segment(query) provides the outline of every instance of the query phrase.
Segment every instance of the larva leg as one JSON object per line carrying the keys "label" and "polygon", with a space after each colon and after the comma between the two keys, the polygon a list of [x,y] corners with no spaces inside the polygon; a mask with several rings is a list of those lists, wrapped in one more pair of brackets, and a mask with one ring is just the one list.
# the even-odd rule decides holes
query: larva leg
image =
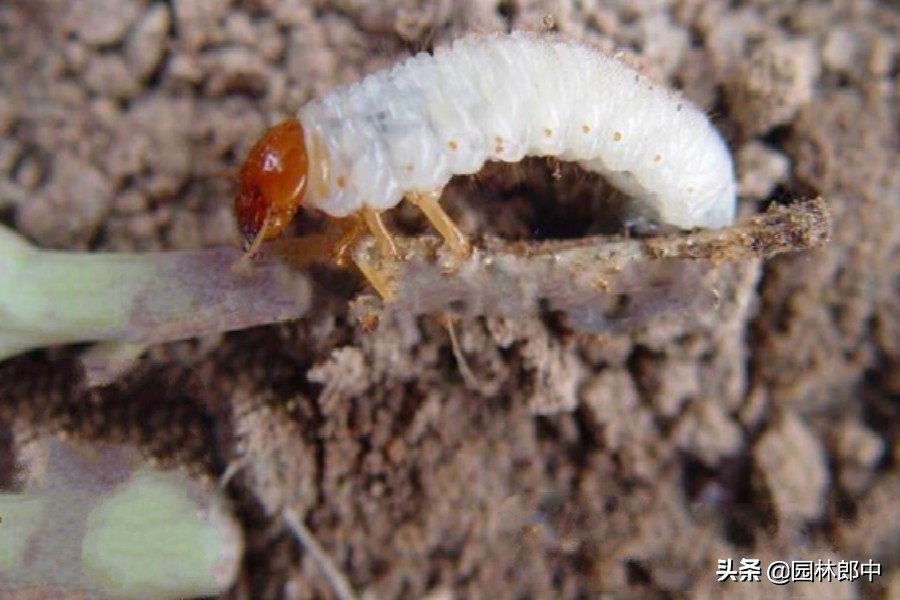
{"label": "larva leg", "polygon": [[[388,264],[399,259],[400,255],[392,235],[382,219],[381,213],[365,207],[362,211],[363,221],[375,239],[382,256],[373,263],[370,258],[359,255],[354,257],[355,262],[360,271],[382,298],[387,301],[393,297],[393,291],[394,287]],[[351,243],[355,246],[355,240]]]}
{"label": "larva leg", "polygon": [[393,297],[393,287],[390,276],[386,270],[377,267],[365,260],[356,259],[356,263],[357,267],[363,275],[385,302]]}
{"label": "larva leg", "polygon": [[428,192],[408,192],[405,197],[420,209],[456,255],[462,258],[468,257],[471,251],[469,243],[466,237],[458,228],[453,221],[442,208],[439,203],[441,190]]}
{"label": "larva leg", "polygon": [[340,219],[336,226],[337,232],[331,239],[331,256],[337,266],[342,267],[348,265],[351,259],[351,254],[360,238],[365,234],[367,226],[363,219],[356,215],[344,219]]}
{"label": "larva leg", "polygon": [[369,208],[364,208],[362,212],[366,224],[376,240],[382,252],[386,258],[395,259],[399,259],[399,253],[392,235],[385,224],[380,213]]}

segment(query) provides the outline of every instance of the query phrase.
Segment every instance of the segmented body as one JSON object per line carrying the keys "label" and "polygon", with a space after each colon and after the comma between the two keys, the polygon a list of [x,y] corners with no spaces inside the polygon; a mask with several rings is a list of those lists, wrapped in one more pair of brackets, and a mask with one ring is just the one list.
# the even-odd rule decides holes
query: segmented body
{"label": "segmented body", "polygon": [[728,147],[703,113],[678,95],[654,83],[618,61],[580,43],[553,40],[533,33],[471,35],[429,54],[421,54],[305,105],[299,112],[309,156],[308,203],[333,216],[345,216],[366,207],[379,211],[394,207],[408,192],[440,190],[453,175],[475,173],[489,160],[515,162],[526,156],[547,156],[580,163],[586,169],[597,172],[628,195],[655,208],[661,221],[683,227],[721,227],[734,221],[736,185]]}

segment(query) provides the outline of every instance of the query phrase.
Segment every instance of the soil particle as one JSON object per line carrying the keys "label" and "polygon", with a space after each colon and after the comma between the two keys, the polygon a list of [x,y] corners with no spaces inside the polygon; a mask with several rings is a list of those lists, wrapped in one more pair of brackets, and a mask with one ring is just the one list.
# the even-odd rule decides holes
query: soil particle
{"label": "soil particle", "polygon": [[819,72],[818,56],[811,42],[804,40],[767,40],[758,45],[735,70],[727,85],[729,100],[735,107],[734,113],[744,135],[750,137],[764,133],[779,125],[789,122],[801,107],[812,99],[814,84]]}
{"label": "soil particle", "polygon": [[754,447],[753,454],[758,476],[762,479],[765,490],[772,499],[773,507],[779,521],[788,525],[821,517],[830,479],[821,444],[814,434],[795,415],[785,415],[779,422],[764,432]]}
{"label": "soil particle", "polygon": [[172,16],[168,5],[160,3],[154,3],[140,17],[125,42],[125,59],[130,73],[137,79],[142,81],[151,76],[157,69],[165,57],[167,50],[166,44],[172,25]]}

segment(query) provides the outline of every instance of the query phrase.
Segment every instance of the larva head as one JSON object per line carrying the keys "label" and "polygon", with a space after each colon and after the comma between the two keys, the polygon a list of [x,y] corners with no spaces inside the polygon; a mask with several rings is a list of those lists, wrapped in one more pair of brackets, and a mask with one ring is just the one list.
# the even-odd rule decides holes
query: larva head
{"label": "larva head", "polygon": [[276,238],[281,235],[296,213],[302,202],[307,188],[308,158],[302,126],[297,119],[290,119],[269,129],[251,149],[241,168],[239,176],[239,188],[234,208],[239,227],[248,242],[258,243]]}

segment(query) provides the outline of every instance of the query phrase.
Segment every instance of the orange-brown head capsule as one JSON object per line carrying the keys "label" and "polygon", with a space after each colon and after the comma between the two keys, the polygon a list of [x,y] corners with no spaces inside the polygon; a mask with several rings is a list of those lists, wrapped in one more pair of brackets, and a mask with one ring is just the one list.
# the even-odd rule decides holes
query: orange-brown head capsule
{"label": "orange-brown head capsule", "polygon": [[260,242],[276,238],[281,235],[296,213],[305,197],[309,163],[302,126],[297,119],[290,119],[269,129],[251,149],[240,170],[238,195],[235,201],[235,212],[240,230],[249,242]]}

